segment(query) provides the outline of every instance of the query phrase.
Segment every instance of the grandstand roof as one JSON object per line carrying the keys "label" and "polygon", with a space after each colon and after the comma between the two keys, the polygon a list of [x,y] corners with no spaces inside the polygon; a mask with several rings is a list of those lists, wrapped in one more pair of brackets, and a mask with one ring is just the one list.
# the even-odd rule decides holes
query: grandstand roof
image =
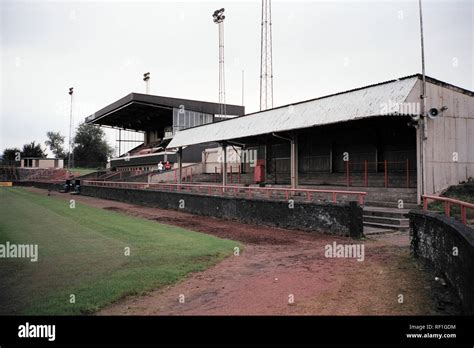
{"label": "grandstand roof", "polygon": [[[183,108],[187,110],[215,115],[219,113],[220,104],[211,102],[200,101],[136,93],[130,93],[130,94],[101,109],[93,114],[85,118],[85,123],[90,123],[126,129],[143,131],[158,129],[170,124],[170,120],[172,120],[172,112],[173,108]],[[242,106],[226,104],[227,115],[234,116],[243,115],[246,109]]]}
{"label": "grandstand roof", "polygon": [[[422,75],[416,74],[405,77],[322,97],[249,114],[216,123],[189,128],[176,133],[167,148],[174,148],[203,143],[246,138],[277,132],[287,131],[378,116],[382,116],[381,105],[388,102],[395,103],[403,103]],[[446,83],[426,76],[428,82],[451,88],[472,96],[473,92]]]}

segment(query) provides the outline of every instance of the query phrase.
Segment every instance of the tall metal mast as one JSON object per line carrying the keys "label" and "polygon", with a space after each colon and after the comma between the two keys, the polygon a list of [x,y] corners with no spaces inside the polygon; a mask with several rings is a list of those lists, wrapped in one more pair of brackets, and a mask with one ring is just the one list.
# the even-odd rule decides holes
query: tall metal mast
{"label": "tall metal mast", "polygon": [[422,8],[422,4],[421,0],[419,0],[419,11],[420,27],[421,49],[422,76],[422,91],[420,96],[421,100],[421,114],[422,116],[419,121],[421,129],[420,134],[421,151],[420,156],[420,168],[421,194],[425,194],[426,190],[425,191],[426,182],[425,178],[426,172],[425,173],[426,153],[427,124],[426,113],[426,97],[427,99],[425,68],[424,42],[423,23]]}
{"label": "tall metal mast", "polygon": [[143,74],[143,80],[145,81],[146,89],[146,94],[149,94],[150,92],[150,72],[147,72]]}
{"label": "tall metal mast", "polygon": [[260,81],[260,110],[265,110],[273,107],[273,80],[272,57],[272,33],[271,10],[271,0],[262,0],[261,32],[261,58]]}
{"label": "tall metal mast", "polygon": [[70,116],[69,135],[69,140],[68,159],[68,169],[69,169],[74,166],[73,165],[72,160],[73,162],[72,151],[73,153],[73,148],[72,143],[73,145],[72,137],[73,117],[73,87],[70,87],[68,92],[70,96]]}
{"label": "tall metal mast", "polygon": [[219,48],[219,100],[220,108],[219,106],[220,115],[226,116],[225,88],[225,81],[224,58],[224,24],[223,22],[225,18],[224,13],[225,8],[217,9],[213,14],[213,19],[214,23],[218,24]]}

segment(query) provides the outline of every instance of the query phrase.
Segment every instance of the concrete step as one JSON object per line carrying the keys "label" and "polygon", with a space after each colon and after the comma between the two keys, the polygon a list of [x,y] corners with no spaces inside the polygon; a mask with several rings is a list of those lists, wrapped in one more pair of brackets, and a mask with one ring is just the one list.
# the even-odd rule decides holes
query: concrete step
{"label": "concrete step", "polygon": [[410,209],[402,209],[390,207],[368,206],[364,206],[363,211],[363,222],[364,228],[373,228],[385,230],[390,230],[393,232],[398,231],[402,231],[404,232],[409,230],[409,220],[407,217]]}
{"label": "concrete step", "polygon": [[398,218],[382,216],[364,215],[363,216],[363,221],[366,222],[377,223],[389,225],[401,226],[405,227],[409,227],[409,219],[407,218]]}
{"label": "concrete step", "polygon": [[403,209],[387,207],[369,206],[366,205],[363,209],[363,212],[364,216],[376,216],[381,217],[398,218],[402,219],[403,218],[407,218],[409,213],[410,209]]}
{"label": "concrete step", "polygon": [[367,237],[367,235],[372,235],[385,234],[392,233],[396,232],[396,231],[392,229],[380,228],[368,226],[365,226],[364,224],[363,229],[364,233]]}
{"label": "concrete step", "polygon": [[389,229],[393,231],[403,231],[405,232],[409,230],[409,226],[402,226],[398,225],[386,224],[374,222],[370,222],[364,221],[363,224],[364,226],[371,227],[386,229]]}
{"label": "concrete step", "polygon": [[[366,200],[364,205],[378,207],[393,208],[398,209],[398,200],[394,201],[380,201]],[[403,201],[403,207],[410,210],[419,208],[418,204],[414,202]]]}

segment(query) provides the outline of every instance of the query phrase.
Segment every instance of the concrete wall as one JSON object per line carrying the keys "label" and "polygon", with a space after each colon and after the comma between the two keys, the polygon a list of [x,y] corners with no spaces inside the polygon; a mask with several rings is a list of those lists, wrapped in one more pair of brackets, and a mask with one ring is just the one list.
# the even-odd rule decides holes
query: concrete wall
{"label": "concrete wall", "polygon": [[[180,210],[194,214],[239,221],[244,223],[259,224],[285,228],[328,233],[346,236],[359,237],[363,235],[362,218],[362,208],[354,202],[343,204],[337,204],[295,203],[294,208],[290,209],[287,201],[269,201],[216,196],[208,196],[185,193],[165,192],[85,186],[83,185],[80,192],[84,195],[142,205],[170,209]],[[180,200],[184,200],[184,208],[179,208]]]}
{"label": "concrete wall", "polygon": [[[434,83],[427,82],[427,109],[448,106],[447,110],[443,112],[435,119],[427,119],[427,138],[425,142],[425,189],[425,193],[429,194],[438,193],[450,186],[465,181],[470,177],[474,177],[474,131],[474,98],[454,87],[444,87]],[[407,102],[420,102],[421,81],[418,81],[407,99]],[[453,152],[458,153],[458,162],[453,161]]]}
{"label": "concrete wall", "polygon": [[[440,276],[447,280],[453,285],[462,301],[465,314],[474,315],[474,230],[453,219],[448,218],[441,214],[417,211],[413,211],[409,213],[410,223],[411,247],[413,255],[417,258],[423,259],[433,266]],[[456,247],[458,251],[458,255],[454,256],[453,249]]]}

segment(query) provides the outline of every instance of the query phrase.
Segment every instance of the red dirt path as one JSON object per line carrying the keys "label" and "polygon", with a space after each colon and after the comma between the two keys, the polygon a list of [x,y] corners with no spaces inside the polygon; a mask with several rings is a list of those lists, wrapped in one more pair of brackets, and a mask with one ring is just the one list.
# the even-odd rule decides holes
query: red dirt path
{"label": "red dirt path", "polygon": [[[205,271],[193,274],[174,285],[153,291],[141,296],[127,297],[101,310],[96,314],[157,315],[355,315],[417,315],[440,314],[436,309],[436,304],[430,295],[431,285],[421,266],[409,256],[408,234],[398,233],[373,237],[359,241],[348,238],[268,227],[258,226],[193,215],[177,211],[145,207],[83,196],[73,196],[78,202],[193,230],[242,242],[246,249],[238,256],[232,256]],[[359,262],[355,259],[329,258],[324,257],[325,245],[334,243],[365,244],[365,261]],[[51,194],[69,200],[71,195]],[[45,193],[45,190],[30,188],[29,190]],[[398,303],[400,293],[404,300],[403,304]],[[179,295],[184,295],[184,303],[179,302]],[[294,303],[288,303],[291,294],[294,298]]]}

